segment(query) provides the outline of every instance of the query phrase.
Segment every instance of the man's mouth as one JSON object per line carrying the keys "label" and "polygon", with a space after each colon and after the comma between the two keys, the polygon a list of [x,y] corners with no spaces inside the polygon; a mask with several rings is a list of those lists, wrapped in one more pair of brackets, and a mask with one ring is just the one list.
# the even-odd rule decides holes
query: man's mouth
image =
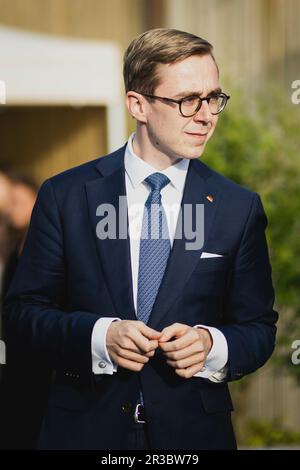
{"label": "man's mouth", "polygon": [[189,135],[190,135],[202,137],[206,136],[208,133],[209,132],[204,133],[194,132],[185,132]]}
{"label": "man's mouth", "polygon": [[207,138],[208,132],[204,133],[198,133],[200,132],[195,133],[187,132],[186,133],[190,138],[191,142],[192,142],[197,145],[201,145],[205,144],[208,138],[208,136]]}

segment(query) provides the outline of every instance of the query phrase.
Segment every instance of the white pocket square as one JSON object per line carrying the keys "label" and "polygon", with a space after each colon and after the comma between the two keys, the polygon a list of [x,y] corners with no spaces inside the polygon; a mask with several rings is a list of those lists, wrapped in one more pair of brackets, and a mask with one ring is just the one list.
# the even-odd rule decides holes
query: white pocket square
{"label": "white pocket square", "polygon": [[202,252],[200,259],[201,258],[206,258],[219,257],[223,257],[223,255],[219,254],[206,252]]}

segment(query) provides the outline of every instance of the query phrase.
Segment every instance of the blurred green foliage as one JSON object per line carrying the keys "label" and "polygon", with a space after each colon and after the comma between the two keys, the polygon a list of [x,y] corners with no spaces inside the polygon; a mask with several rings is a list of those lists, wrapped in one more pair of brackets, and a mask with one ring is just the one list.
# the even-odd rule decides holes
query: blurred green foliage
{"label": "blurred green foliage", "polygon": [[253,190],[260,194],[269,222],[267,233],[272,269],[272,273],[276,296],[276,309],[281,317],[278,324],[277,346],[272,360],[286,365],[288,370],[300,381],[300,365],[296,366],[291,364],[291,344],[296,339],[300,339],[300,168],[300,106],[294,106],[288,96],[281,91],[268,87],[268,93],[254,96],[243,96],[240,92],[233,93],[226,109],[220,116],[217,129],[204,154],[203,161],[216,170],[227,176],[236,182]]}
{"label": "blurred green foliage", "polygon": [[299,448],[300,442],[300,433],[283,427],[281,423],[277,419],[272,422],[268,422],[250,421],[247,425],[247,437],[244,444],[250,447],[283,447],[294,446]]}

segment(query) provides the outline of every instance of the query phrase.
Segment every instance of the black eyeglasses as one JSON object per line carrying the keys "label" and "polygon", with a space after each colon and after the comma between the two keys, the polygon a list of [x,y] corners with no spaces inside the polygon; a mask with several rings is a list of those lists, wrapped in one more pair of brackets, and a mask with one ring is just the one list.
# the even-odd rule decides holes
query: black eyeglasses
{"label": "black eyeglasses", "polygon": [[198,95],[190,95],[178,100],[144,93],[140,93],[140,94],[149,98],[156,99],[160,99],[168,102],[175,103],[179,105],[179,111],[183,117],[191,117],[195,115],[200,109],[203,101],[207,101],[211,114],[215,115],[221,113],[224,109],[228,100],[231,98],[224,93],[213,93],[206,97],[202,98]]}

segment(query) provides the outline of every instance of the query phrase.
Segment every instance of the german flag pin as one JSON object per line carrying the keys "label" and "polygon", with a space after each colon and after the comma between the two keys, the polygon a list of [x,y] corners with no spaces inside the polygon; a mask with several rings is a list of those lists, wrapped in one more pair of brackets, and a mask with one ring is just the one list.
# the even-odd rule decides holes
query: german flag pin
{"label": "german flag pin", "polygon": [[207,195],[206,198],[211,204],[214,200],[214,197],[211,195]]}

